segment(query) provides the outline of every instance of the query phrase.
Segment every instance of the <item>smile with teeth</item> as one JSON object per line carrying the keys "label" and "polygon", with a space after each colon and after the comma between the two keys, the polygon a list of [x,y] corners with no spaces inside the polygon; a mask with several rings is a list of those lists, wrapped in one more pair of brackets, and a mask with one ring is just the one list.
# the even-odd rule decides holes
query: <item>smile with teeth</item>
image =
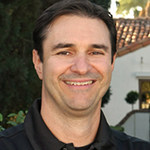
{"label": "smile with teeth", "polygon": [[78,82],[72,81],[65,81],[65,83],[69,85],[80,86],[91,85],[94,81],[91,80],[89,81]]}

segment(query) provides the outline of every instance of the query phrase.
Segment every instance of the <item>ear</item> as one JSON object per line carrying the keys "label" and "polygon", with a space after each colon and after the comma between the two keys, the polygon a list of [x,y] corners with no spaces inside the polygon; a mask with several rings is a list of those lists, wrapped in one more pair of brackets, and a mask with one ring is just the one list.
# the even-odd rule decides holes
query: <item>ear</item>
{"label": "ear", "polygon": [[43,78],[43,63],[41,61],[37,50],[34,49],[32,52],[33,57],[32,58],[34,66],[35,69],[37,73],[39,78],[42,80]]}
{"label": "ear", "polygon": [[113,57],[112,67],[112,71],[114,68],[115,61],[116,59],[117,53],[115,53]]}

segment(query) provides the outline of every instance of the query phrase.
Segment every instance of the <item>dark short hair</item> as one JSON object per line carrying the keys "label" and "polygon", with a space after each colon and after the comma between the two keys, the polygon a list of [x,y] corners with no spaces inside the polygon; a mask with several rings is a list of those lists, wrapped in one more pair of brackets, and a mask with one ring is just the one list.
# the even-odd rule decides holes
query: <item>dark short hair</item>
{"label": "dark short hair", "polygon": [[71,14],[75,15],[84,16],[91,18],[94,18],[102,20],[106,25],[108,29],[110,34],[110,38],[112,51],[112,59],[113,61],[113,57],[116,52],[116,31],[115,24],[113,20],[112,15],[106,10],[100,6],[90,2],[89,0],[62,0],[58,2],[47,8],[41,15],[37,20],[33,34],[34,49],[36,49],[37,50],[40,57],[41,61],[43,61],[43,51],[42,44],[47,34],[47,30],[53,21],[57,18],[63,15],[67,15]]}

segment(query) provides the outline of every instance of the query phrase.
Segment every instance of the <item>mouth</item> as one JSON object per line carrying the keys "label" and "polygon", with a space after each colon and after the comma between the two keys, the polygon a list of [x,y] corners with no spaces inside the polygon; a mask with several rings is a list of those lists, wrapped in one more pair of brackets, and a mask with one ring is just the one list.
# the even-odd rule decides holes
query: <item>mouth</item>
{"label": "mouth", "polygon": [[96,81],[92,80],[88,80],[90,81],[64,81],[67,85],[74,86],[86,86],[91,85]]}

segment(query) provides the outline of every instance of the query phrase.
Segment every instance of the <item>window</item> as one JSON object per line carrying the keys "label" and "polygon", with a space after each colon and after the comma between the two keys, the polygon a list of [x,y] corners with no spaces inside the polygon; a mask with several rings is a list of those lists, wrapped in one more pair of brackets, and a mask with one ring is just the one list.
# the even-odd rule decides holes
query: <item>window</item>
{"label": "window", "polygon": [[147,80],[143,79],[140,79],[139,82],[139,92],[140,96],[139,94],[140,98],[139,96],[140,102],[140,109],[150,109],[150,79],[145,79]]}

